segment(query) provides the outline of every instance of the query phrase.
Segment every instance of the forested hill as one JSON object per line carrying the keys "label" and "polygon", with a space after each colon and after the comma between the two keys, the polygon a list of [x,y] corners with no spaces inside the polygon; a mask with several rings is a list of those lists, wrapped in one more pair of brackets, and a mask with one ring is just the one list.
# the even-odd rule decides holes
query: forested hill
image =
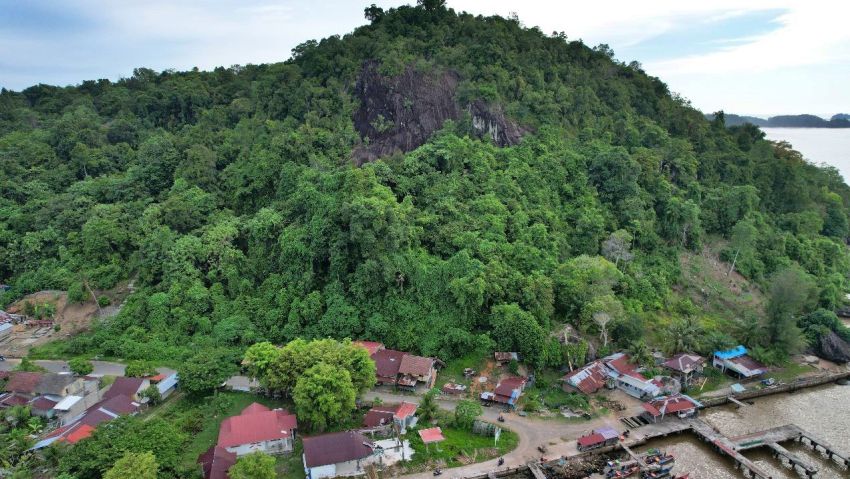
{"label": "forested hill", "polygon": [[[636,64],[620,64],[606,46],[591,48],[560,33],[548,35],[512,19],[458,13],[433,0],[414,7],[365,9],[369,23],[348,34],[300,44],[288,62],[184,72],[139,70],[117,82],[98,80],[64,88],[41,85],[0,96],[0,281],[12,285],[2,302],[42,289],[67,289],[71,300],[86,300],[85,283],[102,290],[134,277],[136,289],[119,316],[68,342],[68,354],[96,353],[113,357],[180,360],[205,349],[237,353],[256,341],[328,336],[376,339],[394,347],[450,359],[479,346],[518,350],[533,364],[563,364],[558,345],[546,339],[555,325],[568,322],[595,336],[600,318],[611,318],[612,341],[622,344],[645,335],[650,342],[667,341],[652,326],[674,318],[693,317],[705,333],[685,337],[701,349],[742,341],[785,353],[800,345],[795,321],[812,312],[837,308],[847,290],[848,189],[836,170],[812,166],[786,145],[769,143],[755,126],[726,128],[721,117],[711,122]],[[718,244],[738,272],[765,289],[778,277],[800,292],[799,301],[776,311],[755,309],[743,318],[708,317],[679,292],[679,255]]]}

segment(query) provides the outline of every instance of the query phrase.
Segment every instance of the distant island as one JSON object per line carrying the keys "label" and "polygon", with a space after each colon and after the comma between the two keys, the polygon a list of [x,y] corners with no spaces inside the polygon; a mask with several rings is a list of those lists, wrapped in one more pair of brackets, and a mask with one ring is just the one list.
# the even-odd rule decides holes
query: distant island
{"label": "distant island", "polygon": [[[834,115],[828,120],[818,116],[809,114],[791,115],[782,115],[771,117],[766,119],[752,116],[745,116],[726,113],[724,114],[726,126],[738,126],[748,123],[761,127],[779,127],[802,128],[850,128],[850,114],[845,113],[841,113]],[[714,119],[715,114],[705,114],[706,118],[710,120]]]}

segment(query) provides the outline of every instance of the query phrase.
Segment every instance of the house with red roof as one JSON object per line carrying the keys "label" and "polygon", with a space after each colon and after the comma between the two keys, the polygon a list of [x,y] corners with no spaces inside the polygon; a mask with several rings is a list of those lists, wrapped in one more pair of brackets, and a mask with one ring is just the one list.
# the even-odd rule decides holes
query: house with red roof
{"label": "house with red roof", "polygon": [[407,402],[403,402],[399,404],[383,404],[372,407],[366,414],[363,421],[363,427],[367,429],[376,429],[391,425],[398,427],[400,434],[404,434],[407,428],[416,425],[416,416],[417,404]]}
{"label": "house with red roof", "polygon": [[490,392],[484,392],[480,395],[480,399],[487,403],[498,403],[510,407],[516,407],[516,404],[524,389],[527,383],[527,378],[515,376],[508,376],[501,379],[498,383],[494,391]]}
{"label": "house with red roof", "polygon": [[296,416],[283,409],[272,409],[255,402],[243,409],[239,415],[230,417],[224,420],[220,426],[217,445],[239,456],[258,451],[270,454],[278,454],[292,451],[297,428],[297,421]]}
{"label": "house with red roof", "polygon": [[365,466],[374,462],[376,447],[374,443],[361,433],[353,431],[342,431],[303,438],[303,462],[307,479],[322,479],[328,477],[353,476],[365,473]]}
{"label": "house with red roof", "polygon": [[375,361],[376,371],[376,385],[397,385],[401,362],[406,353],[400,351],[385,349],[380,349],[370,356]]}
{"label": "house with red roof", "polygon": [[228,472],[230,468],[234,465],[237,459],[236,454],[229,451],[222,447],[217,445],[213,445],[205,452],[199,456],[197,461],[201,467],[204,479],[229,479]]}
{"label": "house with red roof", "polygon": [[627,354],[619,352],[602,359],[608,369],[609,375],[614,381],[617,388],[622,390],[628,394],[639,399],[643,399],[655,397],[661,393],[661,388],[657,382],[643,376]]}
{"label": "house with red roof", "polygon": [[109,399],[115,396],[124,395],[134,400],[141,401],[141,393],[151,385],[150,380],[146,378],[130,377],[125,377],[116,377],[113,383],[103,396],[104,399]]}
{"label": "house with red roof", "polygon": [[373,341],[367,341],[359,340],[352,343],[359,346],[360,346],[366,349],[371,357],[373,355],[379,350],[384,349],[384,345],[382,343]]}
{"label": "house with red roof", "polygon": [[562,379],[565,391],[574,388],[585,394],[594,394],[604,387],[617,388],[636,398],[641,399],[651,398],[659,395],[662,391],[660,382],[643,376],[627,354],[620,352],[590,363],[565,375]]}
{"label": "house with red roof", "polygon": [[376,385],[390,385],[413,391],[418,385],[422,384],[427,388],[433,387],[436,381],[437,375],[436,368],[438,360],[434,358],[418,356],[401,351],[386,349],[382,343],[370,341],[355,341],[354,344],[365,348],[375,362],[376,368]]}
{"label": "house with red roof", "polygon": [[433,387],[437,378],[436,369],[436,360],[433,358],[419,356],[405,353],[400,364],[399,371],[400,377],[398,381],[399,386],[405,388],[415,388],[418,383],[422,383],[425,387],[429,389]]}
{"label": "house with red roof", "polygon": [[597,360],[587,364],[566,374],[562,379],[564,389],[569,391],[569,388],[573,388],[585,394],[593,394],[606,386],[609,378],[608,370],[602,361]]}
{"label": "house with red roof", "polygon": [[684,385],[689,385],[695,376],[702,374],[706,363],[706,359],[698,355],[686,353],[679,353],[670,358],[662,364],[664,368],[670,371],[671,375],[680,381]]}
{"label": "house with red roof", "polygon": [[675,417],[684,418],[696,416],[702,404],[689,396],[682,394],[673,395],[655,398],[651,401],[641,404],[644,410],[643,417],[649,421],[654,423],[662,420],[666,417]]}
{"label": "house with red roof", "polygon": [[577,449],[580,451],[586,451],[616,444],[619,440],[619,434],[615,429],[608,427],[602,427],[592,431],[589,434],[579,437],[577,441]]}

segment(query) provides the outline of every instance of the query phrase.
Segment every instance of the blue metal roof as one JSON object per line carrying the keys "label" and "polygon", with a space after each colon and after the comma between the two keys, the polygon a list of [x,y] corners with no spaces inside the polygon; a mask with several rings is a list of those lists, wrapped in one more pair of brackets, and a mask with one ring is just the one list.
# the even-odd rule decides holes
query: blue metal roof
{"label": "blue metal roof", "polygon": [[721,359],[730,359],[741,356],[747,354],[747,349],[743,345],[739,345],[732,349],[724,351],[717,351],[713,354],[717,357]]}

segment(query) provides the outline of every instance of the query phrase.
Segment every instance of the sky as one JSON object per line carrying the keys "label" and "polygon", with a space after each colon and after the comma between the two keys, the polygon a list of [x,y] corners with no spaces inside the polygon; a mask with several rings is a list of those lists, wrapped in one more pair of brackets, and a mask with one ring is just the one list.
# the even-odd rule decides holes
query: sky
{"label": "sky", "polygon": [[[555,0],[448,0],[448,7],[476,14],[516,15],[525,26],[537,26],[546,34],[564,31],[569,39],[582,39],[587,45],[608,44],[622,62],[638,61],[649,74],[660,77],[673,90],[707,113],[722,109],[732,113],[762,116],[781,114],[812,113],[827,117],[839,112],[850,112],[850,27],[850,2],[839,0],[713,0],[709,1],[667,0]],[[135,67],[184,70],[196,67],[206,70],[219,66],[285,61],[293,47],[306,40],[347,33],[365,22],[362,9],[373,1],[384,8],[414,2],[370,0],[143,0],[28,0],[0,0],[0,87],[19,90],[38,83],[69,85],[89,79],[129,77]]]}

